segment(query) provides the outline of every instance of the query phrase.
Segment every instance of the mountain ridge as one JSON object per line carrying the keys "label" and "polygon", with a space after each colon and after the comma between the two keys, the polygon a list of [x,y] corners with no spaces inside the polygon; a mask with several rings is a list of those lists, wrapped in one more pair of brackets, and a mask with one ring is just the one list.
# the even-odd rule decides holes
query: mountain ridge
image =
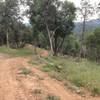
{"label": "mountain ridge", "polygon": [[[100,19],[92,19],[94,20],[90,20],[86,22],[86,29],[87,31],[92,30],[93,30],[98,27],[100,27]],[[81,34],[82,26],[82,22],[75,22],[75,26],[74,31],[75,34]]]}

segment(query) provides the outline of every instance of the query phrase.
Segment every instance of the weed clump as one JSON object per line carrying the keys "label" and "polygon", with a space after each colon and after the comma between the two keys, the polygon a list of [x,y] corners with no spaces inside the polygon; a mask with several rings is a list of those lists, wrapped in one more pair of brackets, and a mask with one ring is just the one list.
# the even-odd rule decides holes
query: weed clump
{"label": "weed clump", "polygon": [[35,95],[42,94],[42,90],[40,89],[35,89],[33,92]]}
{"label": "weed clump", "polygon": [[29,69],[25,68],[21,68],[19,74],[25,75],[26,76],[30,74],[31,72]]}
{"label": "weed clump", "polygon": [[46,100],[60,100],[60,97],[58,96],[56,96],[52,94],[48,94],[48,97],[47,95]]}
{"label": "weed clump", "polygon": [[92,90],[92,95],[95,96],[100,94],[100,92],[98,88],[96,87],[95,86]]}

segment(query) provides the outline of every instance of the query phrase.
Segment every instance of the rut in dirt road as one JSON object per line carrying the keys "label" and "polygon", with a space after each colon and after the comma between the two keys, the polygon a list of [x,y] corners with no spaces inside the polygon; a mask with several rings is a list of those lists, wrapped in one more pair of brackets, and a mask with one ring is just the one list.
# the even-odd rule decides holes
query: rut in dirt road
{"label": "rut in dirt road", "polygon": [[23,93],[23,91],[19,88],[18,83],[16,80],[16,79],[13,74],[13,69],[12,71],[13,67],[14,66],[11,66],[12,61],[10,64],[9,59],[5,59],[7,60],[0,60],[0,100],[27,100],[27,99]]}

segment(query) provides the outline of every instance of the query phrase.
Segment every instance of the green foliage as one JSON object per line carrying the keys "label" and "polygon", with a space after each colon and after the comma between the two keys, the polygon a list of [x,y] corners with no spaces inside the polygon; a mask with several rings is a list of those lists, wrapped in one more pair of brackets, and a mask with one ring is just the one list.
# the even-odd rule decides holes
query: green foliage
{"label": "green foliage", "polygon": [[75,86],[80,87],[84,87],[84,83],[82,79],[80,78],[81,79],[75,78],[77,79],[73,79],[72,82]]}
{"label": "green foliage", "polygon": [[37,44],[40,48],[42,48],[48,49],[48,44],[49,44],[46,38],[43,33],[40,33],[38,36],[38,37],[37,41],[38,39]]}
{"label": "green foliage", "polygon": [[46,72],[51,72],[49,71],[53,70],[54,66],[51,64],[46,64],[48,65],[44,65],[42,68],[42,70]]}
{"label": "green foliage", "polygon": [[32,30],[30,26],[27,26],[22,23],[23,22],[15,22],[17,23],[12,25],[14,26],[11,28],[13,28],[9,35],[9,43],[11,48],[21,48],[25,46],[25,43],[32,43],[33,39],[32,41],[33,37],[32,34]]}
{"label": "green foliage", "polygon": [[95,96],[99,94],[100,94],[100,90],[96,87],[95,86],[92,90],[92,95]]}
{"label": "green foliage", "polygon": [[32,61],[28,61],[29,64],[33,65],[37,65],[39,63],[34,61],[35,62]]}
{"label": "green foliage", "polygon": [[19,75],[20,74],[26,75],[25,76],[30,74],[31,72],[29,69],[25,68],[21,68],[20,71]]}
{"label": "green foliage", "polygon": [[18,15],[19,11],[19,0],[7,0],[0,2],[0,18],[1,16],[0,25],[0,32],[5,33],[6,37],[6,43],[8,47],[9,45],[9,34],[12,32],[13,26],[17,21],[19,18],[19,13]]}
{"label": "green foliage", "polygon": [[[54,78],[60,81],[64,80],[69,81],[75,85],[75,86],[80,87],[84,87],[90,91],[93,92],[94,90],[94,92],[97,91],[96,95],[97,94],[99,94],[98,90],[99,92],[100,90],[100,73],[99,75],[100,69],[100,65],[94,62],[89,61],[85,59],[82,59],[82,61],[78,62],[75,61],[77,60],[70,57],[67,57],[67,59],[62,57],[46,57],[42,59],[46,59],[43,61],[47,60],[45,61],[49,63],[42,67],[42,70],[46,70],[52,78]],[[60,69],[61,68],[60,70],[58,69],[59,67],[57,66],[61,66]],[[95,90],[95,86],[98,89],[96,90]]]}
{"label": "green foliage", "polygon": [[[35,43],[39,43],[37,42],[39,38],[42,39],[39,37],[43,37],[41,38],[44,38],[43,42],[45,42],[45,43],[41,45],[44,47],[45,47],[45,46],[50,48],[54,50],[52,50],[55,54],[60,50],[58,49],[62,49],[59,47],[62,47],[63,41],[67,34],[68,35],[69,35],[74,27],[74,25],[73,21],[75,17],[75,11],[76,9],[74,5],[73,4],[73,3],[67,1],[63,2],[62,2],[58,0],[33,0],[29,3],[28,3],[30,8],[29,12],[30,16],[30,21],[33,28],[34,38]],[[40,35],[41,31],[43,35],[44,33],[45,39],[42,34],[41,36]],[[45,41],[46,39],[46,42]]]}
{"label": "green foliage", "polygon": [[31,30],[32,30],[30,26],[25,26],[22,22],[22,20],[20,14],[20,7],[19,9],[20,4],[20,0],[6,0],[2,2],[0,2],[0,42],[1,42],[0,44],[2,45],[7,44],[7,47],[9,44],[9,47],[16,48],[20,48],[24,47],[25,43],[32,43],[32,40],[33,38]]}
{"label": "green foliage", "polygon": [[87,53],[88,57],[89,58],[93,60],[96,60],[98,63],[100,60],[100,28],[96,28],[98,29],[95,29],[94,34],[89,36],[87,39],[87,48],[88,46],[87,50],[88,49]]}
{"label": "green foliage", "polygon": [[48,97],[47,95],[46,100],[60,100],[60,97],[56,96],[52,94],[48,94]]}
{"label": "green foliage", "polygon": [[77,56],[79,52],[80,46],[80,44],[77,38],[73,35],[69,35],[68,38],[67,36],[62,47],[63,48],[62,52],[64,53],[62,54],[69,54],[67,55]]}
{"label": "green foliage", "polygon": [[8,48],[5,46],[1,46],[0,48],[0,52],[3,53],[8,54],[12,56],[28,56],[33,54],[33,51],[30,49],[25,48],[15,49]]}

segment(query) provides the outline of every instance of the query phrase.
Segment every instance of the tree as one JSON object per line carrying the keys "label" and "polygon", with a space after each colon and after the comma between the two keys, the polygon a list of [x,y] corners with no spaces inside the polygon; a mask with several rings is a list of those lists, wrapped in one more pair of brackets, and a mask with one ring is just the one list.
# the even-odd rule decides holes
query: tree
{"label": "tree", "polygon": [[95,29],[94,34],[89,36],[87,39],[87,51],[88,49],[87,54],[88,58],[93,59],[91,60],[96,60],[98,63],[100,60],[100,28],[96,28],[98,29]]}
{"label": "tree", "polygon": [[64,42],[62,47],[62,51],[60,51],[64,54],[70,55],[76,57],[74,56],[78,56],[80,45],[79,41],[74,34],[72,34],[67,37],[66,38]]}
{"label": "tree", "polygon": [[32,43],[32,31],[30,30],[32,30],[30,26],[27,26],[25,25],[21,22],[14,22],[13,25],[12,27],[11,25],[12,29],[12,30],[9,35],[10,35],[9,39],[10,47],[15,48],[19,48],[24,47],[25,43]]}
{"label": "tree", "polygon": [[85,58],[85,54],[84,47],[85,47],[84,44],[84,35],[86,31],[86,22],[89,18],[90,17],[93,15],[94,11],[94,9],[89,0],[81,0],[81,6],[82,7],[78,8],[79,13],[81,16],[83,22],[82,29],[81,42],[80,55],[81,56],[82,54]]}
{"label": "tree", "polygon": [[1,28],[2,30],[6,35],[6,39],[7,47],[9,47],[9,33],[10,33],[12,29],[11,28],[13,27],[10,27],[14,25],[12,24],[16,21],[18,21],[19,17],[19,9],[18,4],[19,6],[19,0],[7,0],[0,2],[0,20],[1,18],[0,23],[0,27],[3,27]]}
{"label": "tree", "polygon": [[57,55],[57,54],[62,47],[62,45],[66,36],[69,35],[74,27],[74,25],[73,21],[75,17],[75,12],[76,8],[74,7],[73,3],[67,2],[69,1],[61,2],[58,0],[32,0],[31,3],[28,3],[30,8],[29,15],[30,13],[30,20],[32,27],[33,25],[33,29],[35,37],[35,39],[38,35],[38,33],[44,33],[44,37],[45,35],[48,40],[50,45],[50,47],[52,54]]}

